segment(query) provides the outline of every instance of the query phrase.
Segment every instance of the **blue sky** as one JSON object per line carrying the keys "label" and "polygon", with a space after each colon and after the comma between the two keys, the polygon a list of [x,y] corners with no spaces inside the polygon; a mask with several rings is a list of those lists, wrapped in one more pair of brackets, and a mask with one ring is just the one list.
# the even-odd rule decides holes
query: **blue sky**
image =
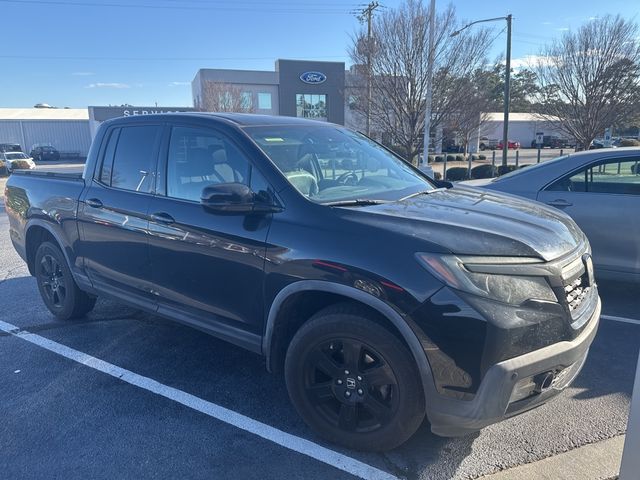
{"label": "blue sky", "polygon": [[[0,0],[0,14],[3,19],[0,37],[0,107],[29,107],[41,101],[56,106],[82,107],[93,105],[122,104],[172,106],[192,105],[190,83],[199,67],[273,70],[275,58],[311,59],[348,62],[347,52],[350,36],[358,27],[358,21],[352,13],[368,0],[12,0]],[[619,13],[628,18],[638,18],[638,4],[630,0],[585,0],[489,1],[466,0],[453,2],[461,19],[469,20],[513,14],[513,58],[517,60],[538,53],[545,42],[598,16]],[[493,56],[504,53],[505,36],[503,32],[494,42]],[[388,9],[398,4],[400,0],[381,0]],[[503,30],[503,25],[495,24],[496,36]],[[439,0],[437,8],[443,8],[449,3]]]}

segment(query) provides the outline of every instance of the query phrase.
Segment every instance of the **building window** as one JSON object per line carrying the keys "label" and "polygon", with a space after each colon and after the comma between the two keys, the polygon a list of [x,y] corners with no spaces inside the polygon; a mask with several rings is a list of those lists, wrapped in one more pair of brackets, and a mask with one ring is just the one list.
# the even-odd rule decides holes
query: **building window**
{"label": "building window", "polygon": [[272,104],[271,93],[258,93],[258,108],[262,110],[269,110],[272,108]]}
{"label": "building window", "polygon": [[226,92],[221,92],[219,95],[219,106],[220,106],[219,110],[224,111],[229,111],[233,110],[233,102],[232,93],[228,91],[224,91]]}
{"label": "building window", "polygon": [[250,92],[242,92],[240,102],[241,100],[241,108],[242,110],[247,112],[252,111],[253,101],[252,93]]}
{"label": "building window", "polygon": [[327,120],[326,106],[327,104],[326,95],[322,94],[296,94],[296,113],[297,117],[310,118],[318,120]]}

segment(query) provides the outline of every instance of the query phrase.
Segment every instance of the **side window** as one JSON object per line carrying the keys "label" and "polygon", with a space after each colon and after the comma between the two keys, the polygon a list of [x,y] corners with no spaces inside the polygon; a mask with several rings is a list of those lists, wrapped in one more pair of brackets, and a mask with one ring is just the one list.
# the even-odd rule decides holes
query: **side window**
{"label": "side window", "polygon": [[153,182],[153,171],[155,167],[155,155],[156,147],[161,131],[161,126],[129,126],[121,128],[115,151],[111,176],[111,186],[128,190],[147,193],[151,191]]}
{"label": "side window", "polygon": [[559,180],[550,186],[547,190],[556,191],[588,192],[595,193],[640,195],[640,158],[635,158],[631,159],[612,159],[586,168],[570,176]]}
{"label": "side window", "polygon": [[223,135],[212,130],[187,127],[173,127],[171,135],[167,165],[167,196],[187,200],[200,201],[202,191],[206,186],[219,183],[240,183],[249,184],[250,174],[250,163],[243,153]]}
{"label": "side window", "polygon": [[114,154],[117,142],[120,129],[116,128],[111,131],[109,136],[107,146],[104,155],[101,169],[99,177],[100,182],[106,185],[111,185],[111,178],[113,163]]}

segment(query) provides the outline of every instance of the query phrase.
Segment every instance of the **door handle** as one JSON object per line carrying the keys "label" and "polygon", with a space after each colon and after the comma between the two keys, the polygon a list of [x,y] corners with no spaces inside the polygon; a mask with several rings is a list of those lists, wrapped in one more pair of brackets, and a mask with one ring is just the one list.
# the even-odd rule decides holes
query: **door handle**
{"label": "door handle", "polygon": [[86,199],[85,202],[88,205],[93,208],[101,208],[103,207],[103,203],[99,199],[95,198],[89,198],[91,199]]}
{"label": "door handle", "polygon": [[566,200],[562,199],[558,199],[551,201],[547,202],[547,204],[556,207],[566,207],[574,205],[570,202]]}
{"label": "door handle", "polygon": [[175,223],[175,222],[174,218],[170,215],[166,213],[162,212],[157,212],[159,213],[153,213],[150,217],[152,221],[165,224],[171,224]]}

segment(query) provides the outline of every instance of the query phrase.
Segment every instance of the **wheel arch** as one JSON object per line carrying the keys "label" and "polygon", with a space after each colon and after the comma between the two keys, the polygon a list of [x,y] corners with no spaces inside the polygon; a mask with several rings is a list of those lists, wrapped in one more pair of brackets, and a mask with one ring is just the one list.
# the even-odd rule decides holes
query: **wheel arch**
{"label": "wheel arch", "polygon": [[53,241],[61,250],[70,269],[73,264],[70,261],[68,253],[60,236],[48,223],[34,219],[27,226],[25,232],[25,253],[27,266],[31,275],[34,275],[35,269],[34,267],[35,255],[39,245],[46,241]]}
{"label": "wheel arch", "polygon": [[[271,371],[278,370],[280,352],[282,348],[288,346],[289,340],[280,338],[280,334],[287,325],[287,301],[302,293],[313,293],[333,297],[333,303],[340,301],[351,301],[377,313],[381,317],[398,333],[401,339],[407,346],[416,363],[422,382],[425,398],[429,398],[434,388],[433,374],[425,352],[419,339],[407,322],[400,314],[389,305],[381,300],[353,287],[319,280],[303,280],[288,285],[277,294],[269,309],[263,340],[262,349],[266,359],[267,369]],[[308,319],[307,318],[295,326],[295,331]]]}

